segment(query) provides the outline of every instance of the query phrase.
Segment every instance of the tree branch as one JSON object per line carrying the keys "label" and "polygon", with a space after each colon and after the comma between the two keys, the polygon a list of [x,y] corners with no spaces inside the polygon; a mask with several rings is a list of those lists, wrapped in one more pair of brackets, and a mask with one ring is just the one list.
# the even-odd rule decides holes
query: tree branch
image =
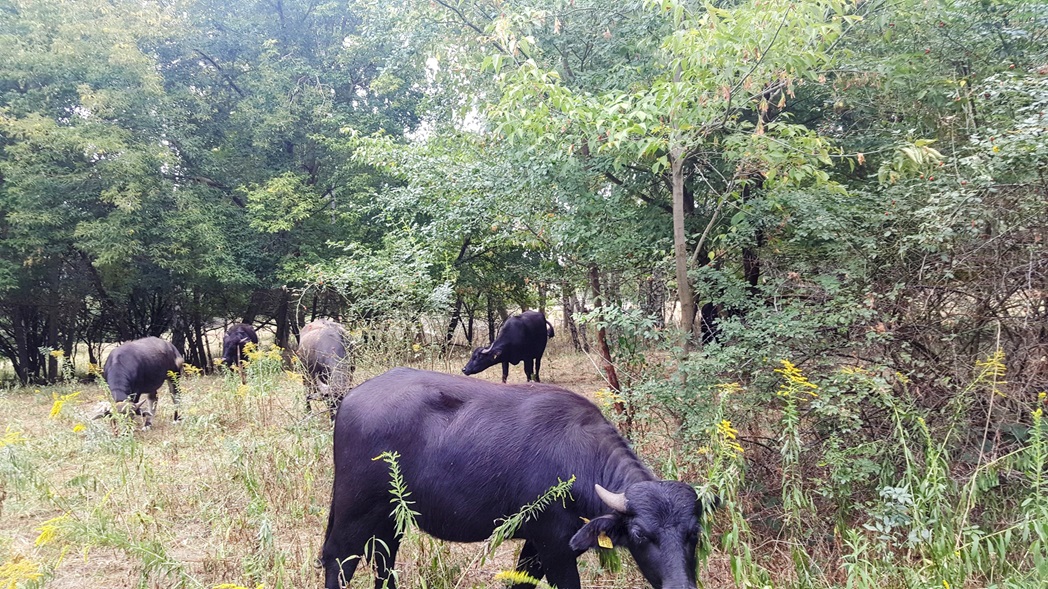
{"label": "tree branch", "polygon": [[232,79],[218,63],[212,58],[199,49],[194,49],[194,51],[219,72],[234,91],[242,98],[246,97],[245,93],[240,89]]}

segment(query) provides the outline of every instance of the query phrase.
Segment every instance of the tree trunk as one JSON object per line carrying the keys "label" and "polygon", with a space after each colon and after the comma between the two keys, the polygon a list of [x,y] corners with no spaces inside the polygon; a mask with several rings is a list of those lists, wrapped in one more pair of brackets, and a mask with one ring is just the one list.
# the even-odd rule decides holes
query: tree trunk
{"label": "tree trunk", "polygon": [[31,374],[29,368],[30,363],[28,345],[29,345],[26,327],[26,319],[24,309],[22,305],[15,305],[13,311],[13,326],[15,345],[18,361],[14,363],[14,368],[19,381],[24,385],[31,384],[30,381]]}
{"label": "tree trunk", "polygon": [[488,334],[489,344],[494,342],[496,329],[494,315],[495,317],[494,303],[490,295],[487,298],[487,316]]}
{"label": "tree trunk", "polygon": [[[617,393],[621,391],[620,385],[615,367],[613,365],[607,340],[605,327],[601,326],[597,333],[597,338],[602,367],[610,388]],[[601,291],[599,270],[596,265],[592,265],[589,272],[590,284],[594,294],[594,304],[599,318],[603,305]],[[622,413],[625,409],[621,402],[616,402],[615,407],[617,412]]]}
{"label": "tree trunk", "polygon": [[464,301],[462,295],[457,295],[456,299],[444,340],[444,345],[445,349],[452,343],[456,329],[461,321],[461,312]]}
{"label": "tree trunk", "polygon": [[683,168],[685,157],[684,150],[679,147],[672,147],[671,152],[672,190],[674,255],[678,295],[681,308],[681,328],[685,338],[683,344],[686,353],[690,348],[695,328],[696,305],[693,292],[688,275],[688,247],[685,228],[685,209]]}
{"label": "tree trunk", "polygon": [[[759,292],[760,265],[759,250],[764,244],[765,239],[763,229],[757,228],[754,233],[754,247],[744,247],[742,251],[742,258],[744,277],[749,285],[748,290],[750,297],[754,298],[758,296]],[[742,199],[744,203],[751,200],[753,190],[761,188],[763,180],[760,176],[753,179],[753,183],[747,182],[743,185]]]}
{"label": "tree trunk", "polygon": [[289,294],[285,286],[279,293],[279,302],[275,314],[276,329],[275,338],[275,345],[286,351],[285,356],[289,358],[290,344],[290,334],[291,330],[289,308]]}
{"label": "tree trunk", "polygon": [[566,281],[561,284],[563,319],[563,331],[570,334],[575,351],[579,352],[583,351],[583,343],[580,338],[579,330],[577,324],[574,319],[575,309],[575,298],[573,290]]}

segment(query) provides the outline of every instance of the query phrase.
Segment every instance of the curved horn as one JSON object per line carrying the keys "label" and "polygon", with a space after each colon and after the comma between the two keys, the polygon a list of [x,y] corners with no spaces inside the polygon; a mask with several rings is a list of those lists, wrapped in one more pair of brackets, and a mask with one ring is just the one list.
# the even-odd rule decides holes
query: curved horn
{"label": "curved horn", "polygon": [[627,500],[624,493],[614,493],[609,491],[598,484],[595,484],[596,493],[605,504],[616,512],[623,513],[627,513]]}
{"label": "curved horn", "polygon": [[494,344],[488,346],[488,347],[481,350],[481,353],[486,354],[490,353],[492,349],[493,345]]}

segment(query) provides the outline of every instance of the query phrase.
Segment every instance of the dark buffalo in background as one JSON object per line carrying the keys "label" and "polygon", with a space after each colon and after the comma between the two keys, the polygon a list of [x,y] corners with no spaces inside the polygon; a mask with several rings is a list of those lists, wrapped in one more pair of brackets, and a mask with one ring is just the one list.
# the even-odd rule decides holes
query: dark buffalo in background
{"label": "dark buffalo in background", "polygon": [[338,589],[350,580],[362,555],[372,561],[377,570],[376,588],[396,586],[391,575],[398,547],[390,505],[390,474],[387,463],[374,459],[384,452],[399,452],[398,462],[420,529],[438,538],[455,542],[475,542],[487,539],[499,522],[539,498],[559,482],[577,477],[568,500],[553,502],[517,530],[515,537],[525,540],[516,568],[561,589],[580,589],[576,557],[596,545],[601,534],[630,551],[646,579],[658,589],[696,588],[696,551],[704,505],[693,488],[684,482],[657,479],[595,405],[578,395],[555,386],[535,384],[501,385],[464,377],[398,367],[357,386],[344,400],[334,427],[334,481],[331,508],[321,556],[328,589]]}
{"label": "dark buffalo in background", "polygon": [[305,382],[307,389],[306,405],[309,410],[309,400],[321,398],[326,401],[332,420],[334,418],[339,402],[349,389],[355,368],[351,356],[352,346],[347,334],[341,324],[328,319],[318,319],[308,324],[301,329],[296,353],[305,371]]}
{"label": "dark buffalo in background", "polygon": [[256,347],[260,341],[254,327],[247,324],[241,323],[231,326],[226,332],[223,339],[223,363],[231,369],[241,364],[246,358],[244,351],[244,346],[248,343],[253,343]]}
{"label": "dark buffalo in background", "polygon": [[509,364],[515,365],[523,361],[525,373],[528,381],[540,382],[539,373],[541,361],[548,339],[554,337],[554,329],[540,312],[527,311],[506,320],[494,342],[486,348],[476,348],[469,361],[463,369],[463,373],[467,375],[477,374],[498,363],[502,363],[502,383],[507,381],[509,370]]}
{"label": "dark buffalo in background", "polygon": [[156,337],[147,337],[120,345],[110,353],[104,365],[103,375],[119,412],[133,412],[141,414],[144,418],[143,429],[150,429],[158,398],[158,390],[167,379],[174,402],[174,422],[179,420],[178,408],[179,398],[177,386],[169,374],[181,375],[184,363],[183,357],[171,343]]}

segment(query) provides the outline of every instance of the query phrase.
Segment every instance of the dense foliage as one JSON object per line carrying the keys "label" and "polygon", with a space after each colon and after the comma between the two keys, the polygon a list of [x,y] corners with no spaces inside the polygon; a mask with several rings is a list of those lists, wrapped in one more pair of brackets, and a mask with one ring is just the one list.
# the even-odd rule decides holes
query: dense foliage
{"label": "dense foliage", "polygon": [[[282,0],[277,2],[0,0],[0,351],[22,383],[53,381],[62,376],[53,349],[73,358],[78,345],[97,363],[103,343],[168,332],[194,364],[210,366],[208,330],[234,320],[270,325],[283,348],[301,323],[317,315],[336,316],[363,330],[436,345],[476,339],[475,321],[486,322],[490,334],[509,311],[546,309],[580,350],[595,347],[624,428],[640,440],[669,423],[673,470],[709,479],[734,515],[720,537],[739,586],[1038,586],[1048,575],[1042,412],[1048,373],[1048,7],[1034,0],[742,0],[702,3],[685,0],[406,1]],[[756,537],[777,538],[793,569],[785,573],[749,551]]]}

